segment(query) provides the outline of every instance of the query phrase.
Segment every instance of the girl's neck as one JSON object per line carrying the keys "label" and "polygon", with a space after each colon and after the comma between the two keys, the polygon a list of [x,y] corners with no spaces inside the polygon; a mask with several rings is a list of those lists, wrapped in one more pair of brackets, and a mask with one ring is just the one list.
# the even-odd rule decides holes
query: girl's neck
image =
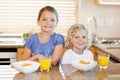
{"label": "girl's neck", "polygon": [[40,42],[41,43],[45,43],[49,41],[51,36],[52,36],[52,33],[48,33],[40,32],[38,35]]}
{"label": "girl's neck", "polygon": [[50,32],[52,33],[48,33],[41,31],[39,34],[40,36],[45,37],[49,37],[54,33]]}
{"label": "girl's neck", "polygon": [[73,48],[72,50],[77,54],[82,55],[83,53],[83,49]]}

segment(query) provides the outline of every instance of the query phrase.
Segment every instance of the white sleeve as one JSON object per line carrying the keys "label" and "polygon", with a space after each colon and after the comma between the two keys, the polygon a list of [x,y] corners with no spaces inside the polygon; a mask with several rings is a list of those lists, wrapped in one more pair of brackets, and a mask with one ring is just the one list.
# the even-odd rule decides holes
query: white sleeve
{"label": "white sleeve", "polygon": [[66,51],[62,57],[61,62],[61,64],[70,64],[71,57],[69,51]]}
{"label": "white sleeve", "polygon": [[84,59],[93,60],[94,60],[94,58],[93,53],[89,50],[85,50],[84,55]]}

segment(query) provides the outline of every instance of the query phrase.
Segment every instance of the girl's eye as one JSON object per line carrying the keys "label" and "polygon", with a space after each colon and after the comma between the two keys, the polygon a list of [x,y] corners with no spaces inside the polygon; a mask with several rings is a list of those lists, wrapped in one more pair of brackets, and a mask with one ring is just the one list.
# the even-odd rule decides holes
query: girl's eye
{"label": "girl's eye", "polygon": [[[49,20],[53,22],[56,20],[54,19]],[[46,21],[48,19],[43,19],[41,20]]]}
{"label": "girl's eye", "polygon": [[54,19],[50,20],[54,22],[55,20]]}
{"label": "girl's eye", "polygon": [[80,37],[78,36],[75,37],[76,39]]}
{"label": "girl's eye", "polygon": [[86,36],[81,37],[84,38],[86,38]]}
{"label": "girl's eye", "polygon": [[41,19],[44,21],[46,21],[46,19]]}

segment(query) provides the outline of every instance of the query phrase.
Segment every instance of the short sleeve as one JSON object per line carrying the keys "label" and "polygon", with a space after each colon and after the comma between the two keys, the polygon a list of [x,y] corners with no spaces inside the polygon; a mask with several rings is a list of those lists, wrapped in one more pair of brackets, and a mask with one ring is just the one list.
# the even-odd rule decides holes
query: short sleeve
{"label": "short sleeve", "polygon": [[55,45],[63,44],[64,43],[64,39],[63,35],[59,34],[56,35],[54,40],[56,40],[55,43]]}
{"label": "short sleeve", "polygon": [[37,37],[37,34],[34,34],[30,36],[26,39],[25,46],[26,47],[30,49],[32,49],[32,45],[35,44],[33,43],[38,41],[35,41]]}
{"label": "short sleeve", "polygon": [[94,58],[93,53],[89,50],[84,50],[84,54],[83,52],[84,56],[84,59],[93,60],[94,60]]}
{"label": "short sleeve", "polygon": [[32,39],[33,38],[29,37],[26,39],[25,46],[26,47],[30,49],[31,49],[31,47]]}

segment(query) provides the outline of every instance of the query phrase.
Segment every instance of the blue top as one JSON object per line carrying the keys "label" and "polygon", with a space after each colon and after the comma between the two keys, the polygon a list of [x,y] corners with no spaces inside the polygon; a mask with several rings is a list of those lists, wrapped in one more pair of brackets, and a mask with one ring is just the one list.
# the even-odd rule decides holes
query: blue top
{"label": "blue top", "polygon": [[31,49],[32,53],[32,56],[39,53],[40,54],[47,56],[53,55],[52,54],[56,45],[63,44],[64,44],[64,37],[60,34],[54,33],[50,38],[48,41],[49,42],[41,43],[38,37],[37,33],[34,34],[28,37],[26,41],[25,46],[26,47],[30,49]]}

